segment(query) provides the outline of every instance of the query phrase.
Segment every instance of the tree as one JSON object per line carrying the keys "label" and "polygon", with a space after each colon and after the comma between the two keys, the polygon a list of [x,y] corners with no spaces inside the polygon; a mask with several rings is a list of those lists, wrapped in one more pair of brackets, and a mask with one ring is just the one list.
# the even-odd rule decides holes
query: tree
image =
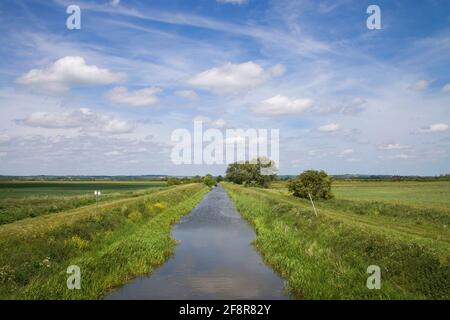
{"label": "tree", "polygon": [[181,184],[181,183],[180,179],[174,177],[170,177],[167,179],[167,183],[169,186],[173,185],[177,185]]}
{"label": "tree", "polygon": [[268,188],[270,184],[274,179],[276,175],[275,176],[274,168],[276,168],[275,162],[271,161],[270,159],[264,158],[258,158],[252,161],[241,162],[235,163],[228,165],[226,173],[226,180],[239,184],[243,184],[246,186],[255,186],[259,187]]}
{"label": "tree", "polygon": [[213,176],[209,174],[207,175],[203,178],[203,180],[204,184],[208,186],[209,187],[211,187],[217,184],[217,181],[212,177]]}
{"label": "tree", "polygon": [[192,177],[191,182],[195,183],[199,183],[202,182],[202,177],[198,176],[200,175],[195,175],[197,176]]}
{"label": "tree", "polygon": [[293,195],[297,197],[309,199],[309,193],[313,199],[330,199],[334,197],[331,191],[331,187],[333,178],[324,171],[306,170],[296,178],[292,179],[288,181],[288,190],[293,193]]}
{"label": "tree", "polygon": [[222,182],[224,179],[221,174],[220,176],[219,174],[219,177],[218,175],[216,179],[218,183]]}

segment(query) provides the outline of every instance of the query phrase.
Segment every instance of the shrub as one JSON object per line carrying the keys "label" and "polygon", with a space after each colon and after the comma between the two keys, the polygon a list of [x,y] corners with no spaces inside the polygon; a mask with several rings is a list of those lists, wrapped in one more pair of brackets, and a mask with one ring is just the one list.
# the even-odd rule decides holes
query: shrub
{"label": "shrub", "polygon": [[69,239],[64,241],[64,244],[73,246],[79,249],[83,249],[87,248],[89,244],[89,240],[85,240],[78,236],[79,235],[74,235]]}
{"label": "shrub", "polygon": [[209,175],[206,175],[203,179],[204,184],[208,186],[209,187],[211,187],[218,183],[217,182],[212,176],[208,174]]}
{"label": "shrub", "polygon": [[332,179],[326,172],[322,171],[308,170],[299,175],[297,178],[288,181],[288,190],[293,193],[293,195],[297,197],[309,199],[309,194],[314,199],[330,199],[334,197],[331,191]]}
{"label": "shrub", "polygon": [[153,205],[154,209],[156,209],[156,211],[160,212],[166,209],[167,207],[167,205],[165,203],[159,202]]}
{"label": "shrub", "polygon": [[128,216],[128,219],[135,223],[141,220],[142,218],[142,214],[141,212],[137,210],[133,210]]}
{"label": "shrub", "polygon": [[226,180],[239,184],[243,184],[246,186],[253,186],[267,188],[269,187],[271,182],[275,179],[276,170],[276,166],[275,162],[267,158],[257,158],[256,160],[239,163],[235,163],[228,165],[226,173]]}

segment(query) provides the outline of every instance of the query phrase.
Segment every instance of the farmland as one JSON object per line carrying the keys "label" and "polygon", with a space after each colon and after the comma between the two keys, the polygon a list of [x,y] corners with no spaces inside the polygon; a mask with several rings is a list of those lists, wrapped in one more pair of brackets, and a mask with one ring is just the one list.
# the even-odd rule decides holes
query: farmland
{"label": "farmland", "polygon": [[[269,189],[247,187],[227,182],[221,183],[242,217],[254,227],[256,234],[253,244],[267,265],[286,281],[287,292],[294,298],[305,299],[450,299],[450,181],[425,182],[407,181],[400,182],[382,181],[336,181],[332,188],[335,199],[315,201],[318,214],[314,213],[310,201],[294,197],[288,192],[285,182],[273,182]],[[137,276],[150,275],[172,255],[177,242],[171,236],[172,226],[193,209],[210,189],[201,182],[170,186],[155,181],[145,182],[22,182],[1,182],[0,216],[0,299],[100,299]],[[82,271],[82,290],[66,290],[67,267],[71,265],[78,265]],[[371,264],[381,268],[381,290],[370,290],[366,287],[367,269]],[[102,190],[102,197],[97,209],[92,190]]]}
{"label": "farmland", "polygon": [[[254,244],[266,262],[287,280],[288,289],[298,298],[313,299],[450,299],[450,210],[448,204],[449,182],[352,182],[337,182],[333,189],[336,199],[316,202],[318,217],[314,213],[309,201],[289,195],[283,183],[275,183],[273,189],[246,188],[228,183],[223,185],[235,202],[238,210],[255,228],[257,235]],[[367,268],[370,264],[381,267],[382,281],[381,290],[368,290],[366,286]]]}
{"label": "farmland", "polygon": [[[100,298],[115,286],[122,284],[137,275],[149,273],[164,262],[171,254],[176,242],[170,236],[171,225],[188,213],[203,196],[208,189],[202,184],[190,184],[160,189],[111,200],[100,204],[98,208],[93,204],[74,209],[17,221],[0,226],[0,299],[93,299]],[[66,270],[69,265],[78,265],[83,271],[83,290],[67,290],[66,283],[67,276]]]}
{"label": "farmland", "polygon": [[102,194],[100,198],[100,202],[140,195],[147,192],[152,192],[157,189],[166,186],[165,182],[160,181],[138,182],[98,182],[94,181],[84,182],[66,182],[32,181],[28,182],[20,181],[0,181],[0,225],[23,219],[77,208],[83,206],[90,205],[95,203],[94,190],[101,190]]}

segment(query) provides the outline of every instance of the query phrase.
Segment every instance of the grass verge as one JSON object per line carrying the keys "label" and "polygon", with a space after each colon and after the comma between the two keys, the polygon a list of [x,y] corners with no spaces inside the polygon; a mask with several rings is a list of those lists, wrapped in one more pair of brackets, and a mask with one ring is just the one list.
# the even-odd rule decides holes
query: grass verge
{"label": "grass verge", "polygon": [[[238,210],[255,228],[257,236],[254,245],[269,265],[282,276],[287,279],[287,288],[295,297],[307,299],[450,299],[450,244],[446,241],[448,234],[440,238],[433,234],[433,229],[423,229],[406,225],[403,229],[399,220],[394,224],[390,218],[365,216],[329,208],[320,210],[318,218],[305,201],[264,190],[253,188],[247,188],[227,183],[222,184],[234,201]],[[368,275],[366,270],[371,264],[381,267],[381,290],[369,290],[366,285]],[[418,228],[422,232],[412,232]]]}
{"label": "grass verge", "polygon": [[[172,253],[176,242],[170,235],[171,226],[184,215],[190,212],[208,190],[203,184],[191,184],[172,188],[136,198],[120,200],[105,204],[97,210],[93,206],[76,210],[68,214],[52,214],[5,225],[0,228],[0,299],[99,299],[116,286],[123,284],[136,276],[149,273],[165,262]],[[66,270],[71,265],[78,265],[81,270],[81,290],[68,290],[66,283],[68,276]]]}

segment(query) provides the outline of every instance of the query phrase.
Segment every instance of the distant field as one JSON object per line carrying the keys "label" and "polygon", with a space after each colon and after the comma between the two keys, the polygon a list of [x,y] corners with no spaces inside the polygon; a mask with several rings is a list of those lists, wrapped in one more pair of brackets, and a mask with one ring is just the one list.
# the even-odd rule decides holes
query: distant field
{"label": "distant field", "polygon": [[[229,183],[222,184],[235,202],[238,210],[256,229],[257,237],[253,243],[270,266],[288,280],[288,288],[296,297],[304,299],[450,299],[450,293],[450,182],[342,182],[338,181],[332,186],[336,199],[315,202],[318,214],[314,213],[310,201],[306,199],[300,199],[288,194],[285,183],[277,182],[269,189],[249,188]],[[366,287],[367,269],[371,264],[381,268],[381,290],[370,290]]]}
{"label": "distant field", "polygon": [[[100,298],[117,286],[125,283],[135,276],[148,274],[165,262],[173,252],[176,242],[170,235],[171,226],[183,216],[191,211],[209,189],[202,184],[196,183],[159,189],[154,188],[136,192],[129,197],[104,202],[97,207],[92,205],[5,224],[0,226],[0,300],[5,299],[95,299]],[[70,264],[80,266],[82,274],[82,290],[67,290],[67,268]]]}
{"label": "distant field", "polygon": [[102,202],[140,195],[157,190],[168,185],[162,181],[133,182],[107,182],[103,181],[69,182],[30,182],[2,181],[0,184],[0,225],[20,220],[77,208],[95,203],[94,190],[100,190],[102,194],[99,201]]}
{"label": "distant field", "polygon": [[69,182],[71,181],[63,182],[37,181],[28,182],[16,181],[2,181],[0,184],[0,198],[17,198],[35,196],[67,196],[93,194],[94,190],[101,190],[103,194],[106,194],[119,191],[133,191],[148,188],[165,186],[167,184],[163,181],[151,181],[141,182],[137,181],[123,182],[122,181],[118,182],[113,181],[107,182],[103,181]]}
{"label": "distant field", "polygon": [[425,207],[432,207],[438,209],[450,209],[450,181],[422,182],[409,181],[397,182],[356,182],[336,181],[333,186],[333,191],[337,199],[358,200],[383,201],[398,204],[413,205],[417,205]]}
{"label": "distant field", "polygon": [[[335,181],[332,187],[332,191],[337,199],[357,201],[379,201],[394,204],[417,206],[425,208],[431,208],[450,211],[450,181],[417,182],[415,181]],[[285,182],[275,182],[274,188],[285,191],[287,191]]]}

